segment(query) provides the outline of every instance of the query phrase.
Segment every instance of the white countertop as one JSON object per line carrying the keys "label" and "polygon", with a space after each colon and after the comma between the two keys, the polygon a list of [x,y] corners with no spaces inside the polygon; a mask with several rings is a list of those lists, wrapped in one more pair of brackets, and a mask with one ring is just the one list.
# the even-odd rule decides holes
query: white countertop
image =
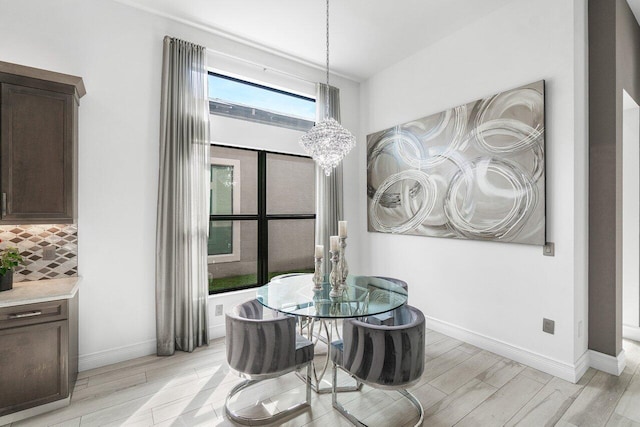
{"label": "white countertop", "polygon": [[12,290],[0,292],[0,308],[26,304],[38,303],[56,300],[73,298],[78,290],[79,283],[81,279],[80,277],[68,277],[70,278],[51,279],[32,281],[14,282]]}

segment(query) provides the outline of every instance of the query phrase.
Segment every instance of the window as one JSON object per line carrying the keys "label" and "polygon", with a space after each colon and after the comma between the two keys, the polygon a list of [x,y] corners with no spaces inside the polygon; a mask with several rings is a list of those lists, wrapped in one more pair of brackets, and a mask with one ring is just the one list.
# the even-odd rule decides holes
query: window
{"label": "window", "polygon": [[[210,215],[230,215],[240,211],[241,178],[239,160],[211,157]],[[210,222],[209,230],[208,257],[208,263],[240,261],[240,239],[241,233],[240,224],[235,224],[231,221]]]}
{"label": "window", "polygon": [[209,251],[210,294],[258,286],[268,282],[273,276],[290,272],[313,272],[314,231],[315,227],[315,163],[307,157],[240,148],[211,145],[211,166],[212,170]]}
{"label": "window", "polygon": [[209,94],[210,114],[231,117],[266,124],[304,131],[310,130],[314,126],[316,108],[314,99],[227,76],[209,72]]}

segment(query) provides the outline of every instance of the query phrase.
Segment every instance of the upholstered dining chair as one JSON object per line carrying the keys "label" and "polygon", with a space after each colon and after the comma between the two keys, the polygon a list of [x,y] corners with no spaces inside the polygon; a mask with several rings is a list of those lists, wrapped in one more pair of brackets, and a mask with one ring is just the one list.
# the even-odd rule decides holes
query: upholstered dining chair
{"label": "upholstered dining chair", "polygon": [[[401,308],[391,311],[393,312],[384,313],[377,315],[370,316],[368,323],[389,325],[398,324],[398,318],[402,318],[402,316],[405,312]],[[408,285],[406,281],[394,278],[382,276],[373,276],[376,278],[385,280],[401,286],[407,293],[407,301],[408,299]],[[370,301],[376,301],[377,294],[381,294],[384,298],[388,298],[388,294],[386,292],[380,293],[373,289],[370,296]],[[407,302],[402,305],[404,306],[409,302]]]}
{"label": "upholstered dining chair", "polygon": [[422,425],[424,414],[423,405],[406,388],[418,381],[424,370],[425,336],[425,319],[423,313],[415,307],[406,305],[394,310],[394,326],[369,324],[365,321],[354,319],[345,319],[343,325],[343,339],[332,343],[333,380],[332,401],[334,407],[351,422],[357,426],[366,426],[360,420],[346,410],[338,401],[335,386],[337,382],[337,369],[340,368],[357,380],[374,388],[397,390],[416,407],[419,417],[416,427]]}
{"label": "upholstered dining chair", "polygon": [[[310,406],[311,392],[311,364],[314,354],[312,342],[296,333],[296,317],[286,315],[270,318],[264,312],[271,313],[256,299],[237,305],[231,312],[226,314],[226,353],[229,366],[241,377],[247,379],[230,390],[225,403],[225,412],[230,419],[243,425],[259,425],[272,423],[306,408]],[[243,390],[263,380],[274,378],[306,367],[306,400],[268,417],[256,418],[244,416],[232,410],[229,406],[230,399]]]}
{"label": "upholstered dining chair", "polygon": [[408,294],[408,286],[407,282],[399,279],[389,277],[381,276],[374,276],[374,277],[392,282],[398,285],[400,285]]}

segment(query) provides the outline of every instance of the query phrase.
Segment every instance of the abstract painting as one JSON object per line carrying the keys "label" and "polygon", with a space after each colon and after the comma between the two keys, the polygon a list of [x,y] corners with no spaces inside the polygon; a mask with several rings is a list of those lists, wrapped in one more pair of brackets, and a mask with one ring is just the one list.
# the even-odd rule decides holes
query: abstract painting
{"label": "abstract painting", "polygon": [[368,227],[369,231],[427,236],[498,241],[540,245],[545,245],[545,166],[544,81],[539,81],[372,134],[367,136],[367,181]]}

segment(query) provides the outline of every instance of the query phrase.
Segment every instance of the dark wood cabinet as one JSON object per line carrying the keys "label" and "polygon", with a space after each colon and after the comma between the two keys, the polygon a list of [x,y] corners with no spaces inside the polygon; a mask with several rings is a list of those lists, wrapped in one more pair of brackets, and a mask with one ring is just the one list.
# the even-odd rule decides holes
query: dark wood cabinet
{"label": "dark wood cabinet", "polygon": [[59,223],[73,223],[76,217],[77,171],[77,122],[79,98],[85,93],[82,78],[17,65],[0,62],[0,224]]}
{"label": "dark wood cabinet", "polygon": [[31,408],[68,397],[77,376],[77,315],[78,293],[72,299],[0,308],[0,376],[3,385],[0,389],[0,417],[19,411]]}

